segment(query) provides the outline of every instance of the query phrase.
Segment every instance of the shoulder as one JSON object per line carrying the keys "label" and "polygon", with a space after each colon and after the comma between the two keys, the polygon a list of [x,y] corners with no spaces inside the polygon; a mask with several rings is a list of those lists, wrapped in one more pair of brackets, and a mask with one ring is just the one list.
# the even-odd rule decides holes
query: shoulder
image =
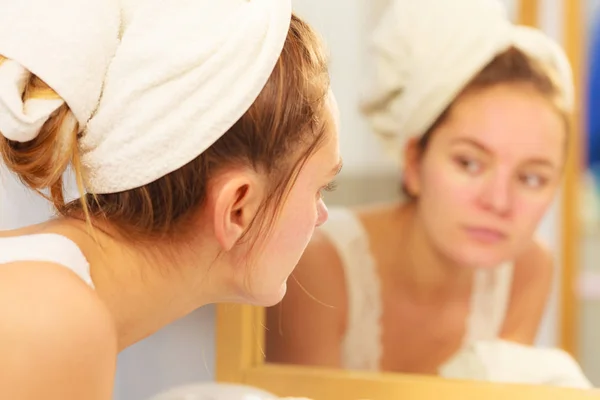
{"label": "shoulder", "polygon": [[279,305],[267,309],[266,352],[267,359],[272,362],[338,367],[340,361],[341,339],[346,327],[347,303],[344,273],[341,261],[334,246],[321,230],[317,230],[295,270],[288,280],[286,294]]}
{"label": "shoulder", "polygon": [[[3,359],[3,373],[0,381],[7,379],[0,386],[9,388],[12,398],[32,398],[38,395],[50,399],[83,397],[93,399],[110,398],[117,350],[117,336],[112,318],[105,306],[90,287],[72,272],[63,266],[42,262],[16,262],[0,265],[0,353]],[[36,376],[36,382],[31,381],[32,376]]]}
{"label": "shoulder", "polygon": [[286,294],[278,308],[288,310],[276,318],[282,318],[284,325],[297,326],[321,326],[324,330],[326,326],[335,327],[334,331],[344,331],[348,306],[346,284],[342,262],[335,248],[324,233],[318,230],[314,235],[304,254],[293,273],[288,280]]}
{"label": "shoulder", "polygon": [[293,273],[292,281],[290,285],[291,292],[303,297],[307,300],[307,292],[318,295],[320,301],[327,303],[333,303],[338,307],[343,306],[346,295],[345,286],[344,268],[342,259],[336,247],[326,233],[320,229],[317,229]]}
{"label": "shoulder", "polygon": [[547,246],[536,240],[532,240],[525,250],[517,258],[514,263],[514,278],[515,284],[520,283],[524,285],[539,283],[543,283],[548,284],[552,278],[554,270],[554,258],[552,253]]}
{"label": "shoulder", "polygon": [[330,261],[339,262],[341,261],[338,253],[338,250],[331,239],[330,234],[321,228],[317,228],[314,233],[303,255],[301,260],[306,261],[310,260],[313,261],[321,260],[329,262]]}
{"label": "shoulder", "polygon": [[79,333],[85,333],[86,329],[92,329],[90,339],[114,338],[116,332],[112,318],[104,304],[87,284],[73,272],[62,266],[53,263],[29,261],[4,264],[0,266],[0,312],[6,317],[11,318],[18,329],[25,329],[24,334],[28,328],[41,327],[58,332],[63,331],[69,336],[74,336]]}

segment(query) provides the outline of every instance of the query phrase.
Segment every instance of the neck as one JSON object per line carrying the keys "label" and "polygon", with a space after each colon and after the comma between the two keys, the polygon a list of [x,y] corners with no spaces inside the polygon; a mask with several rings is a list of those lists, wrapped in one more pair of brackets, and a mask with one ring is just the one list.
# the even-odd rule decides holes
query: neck
{"label": "neck", "polygon": [[117,326],[119,351],[154,333],[163,327],[202,306],[218,300],[215,295],[223,285],[210,271],[220,269],[209,261],[216,259],[205,251],[193,251],[187,246],[174,251],[172,247],[148,246],[142,246],[121,240],[96,228],[94,238],[87,234],[80,236],[77,242],[88,259],[96,292],[106,305],[113,316]]}
{"label": "neck", "polygon": [[445,300],[470,292],[474,271],[457,264],[443,255],[431,240],[420,218],[417,204],[411,204],[406,207],[405,219],[406,233],[403,239],[403,243],[400,247],[404,266],[400,270],[400,279],[402,286],[407,288],[417,300],[428,301],[437,300]]}

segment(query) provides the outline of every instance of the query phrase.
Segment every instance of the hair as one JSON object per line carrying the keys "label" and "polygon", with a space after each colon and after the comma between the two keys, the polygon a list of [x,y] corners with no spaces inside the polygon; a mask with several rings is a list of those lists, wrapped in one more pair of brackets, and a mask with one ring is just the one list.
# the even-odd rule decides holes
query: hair
{"label": "hair", "polygon": [[[251,225],[260,224],[259,230],[270,229],[279,212],[279,208],[305,162],[321,145],[325,137],[325,107],[329,84],[327,61],[321,41],[311,27],[296,16],[292,16],[290,28],[281,54],[266,84],[252,106],[219,140],[188,164],[144,186],[117,193],[96,195],[84,192],[76,139],[79,128],[67,122],[75,119],[67,104],[58,109],[42,128],[38,137],[26,143],[14,142],[0,136],[0,152],[8,167],[17,174],[21,181],[50,200],[60,215],[68,217],[86,217],[87,221],[101,220],[107,222],[128,239],[144,240],[159,237],[180,235],[187,231],[186,217],[200,209],[205,200],[209,183],[216,174],[229,167],[251,167],[268,175],[270,187],[266,198]],[[73,165],[81,197],[77,200],[65,203],[63,175],[68,165]],[[31,77],[23,99],[46,97],[59,98],[57,94],[36,76]]]}
{"label": "hair", "polygon": [[[439,127],[445,123],[452,110],[453,106],[466,94],[504,84],[523,84],[528,85],[546,98],[567,121],[567,112],[561,104],[559,87],[555,83],[552,76],[537,62],[515,47],[511,47],[505,51],[499,54],[480,71],[465,87],[453,101],[438,117],[417,142],[417,147],[420,154],[425,152],[432,137]],[[409,198],[415,198],[402,181],[402,193]]]}

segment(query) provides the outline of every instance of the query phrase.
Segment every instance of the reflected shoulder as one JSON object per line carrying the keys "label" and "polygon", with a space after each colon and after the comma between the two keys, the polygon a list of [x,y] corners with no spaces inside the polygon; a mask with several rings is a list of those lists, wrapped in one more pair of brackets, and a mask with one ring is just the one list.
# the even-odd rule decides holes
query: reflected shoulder
{"label": "reflected shoulder", "polygon": [[554,257],[550,249],[544,244],[537,240],[532,240],[528,247],[525,250],[515,261],[515,273],[519,275],[533,279],[539,278],[540,275],[547,276],[551,276],[553,272],[555,262]]}
{"label": "reflected shoulder", "polygon": [[317,265],[332,264],[341,265],[341,260],[335,245],[324,231],[320,229],[316,229],[314,234],[305,251],[300,261],[299,265],[308,268],[312,265],[319,264]]}
{"label": "reflected shoulder", "polygon": [[[346,310],[346,284],[342,260],[335,246],[324,232],[317,230],[293,274],[288,286],[288,298],[298,296],[299,301],[307,301],[316,304],[320,307],[322,303]],[[314,302],[315,297],[319,300]]]}

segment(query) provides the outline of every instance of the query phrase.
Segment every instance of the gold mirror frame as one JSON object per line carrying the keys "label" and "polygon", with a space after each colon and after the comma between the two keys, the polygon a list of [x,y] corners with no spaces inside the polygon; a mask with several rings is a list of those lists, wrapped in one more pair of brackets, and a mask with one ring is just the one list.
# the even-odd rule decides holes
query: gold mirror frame
{"label": "gold mirror frame", "polygon": [[[265,310],[261,307],[232,304],[217,305],[216,366],[216,381],[244,384],[264,389],[280,396],[302,396],[317,400],[336,400],[359,399],[388,400],[394,398],[415,399],[510,400],[578,400],[598,398],[598,393],[538,386],[517,385],[440,379],[436,377],[387,373],[355,372],[318,368],[270,364],[265,364],[263,351]],[[578,305],[575,289],[579,244],[578,197],[580,168],[581,140],[578,133],[582,132],[581,114],[578,110],[573,121],[573,139],[565,179],[561,210],[562,235],[560,305],[560,346],[575,356],[577,349],[577,313]],[[581,87],[581,72],[583,56],[583,38],[581,22],[581,0],[563,0],[563,42],[574,69],[577,90]],[[522,24],[537,26],[538,0],[521,0],[519,4],[519,19]],[[577,109],[580,110],[581,100],[577,95]]]}
{"label": "gold mirror frame", "polygon": [[[583,145],[582,134],[584,130],[584,105],[582,92],[584,71],[585,53],[587,38],[583,33],[584,25],[582,19],[582,0],[563,0],[562,5],[563,16],[562,21],[563,27],[564,47],[572,66],[576,92],[575,101],[575,111],[572,117],[569,153],[565,173],[565,177],[561,208],[561,270],[560,303],[560,333],[559,338],[561,347],[576,358],[578,354],[579,320],[579,299],[576,291],[578,274],[580,262],[581,225],[579,216],[580,208],[580,179],[583,168],[582,161]],[[525,3],[535,3],[539,0],[520,0]]]}

